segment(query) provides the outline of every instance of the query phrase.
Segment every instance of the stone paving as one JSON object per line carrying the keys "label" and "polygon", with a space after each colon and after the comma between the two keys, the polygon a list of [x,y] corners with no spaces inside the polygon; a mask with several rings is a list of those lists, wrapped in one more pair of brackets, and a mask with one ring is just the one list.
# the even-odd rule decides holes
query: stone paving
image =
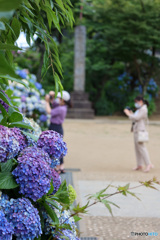
{"label": "stone paving", "polygon": [[[136,239],[140,240],[147,239],[160,239],[160,207],[159,201],[160,197],[160,186],[156,184],[158,191],[144,187],[142,187],[132,190],[141,200],[140,201],[130,195],[126,197],[122,195],[116,195],[109,199],[120,206],[120,209],[113,206],[112,208],[114,217],[111,216],[106,208],[102,204],[98,204],[90,208],[87,215],[82,217],[84,218],[80,223],[81,237],[97,237],[98,240],[119,240]],[[80,180],[85,178],[83,173],[76,174],[78,173],[74,173],[74,181],[76,188],[78,192],[78,199],[82,205],[86,204],[87,199],[86,196],[89,193],[93,194],[102,189],[106,187],[111,181],[106,181],[93,180],[93,175],[87,178],[89,180]],[[112,181],[112,185],[119,186],[123,186],[130,182],[131,187],[137,186],[140,184],[137,182],[127,181]],[[132,236],[131,233],[133,232],[146,234],[147,233],[158,233],[159,235],[158,237],[154,236]],[[113,189],[111,188],[107,193],[112,193]],[[102,173],[100,178],[104,177]]]}

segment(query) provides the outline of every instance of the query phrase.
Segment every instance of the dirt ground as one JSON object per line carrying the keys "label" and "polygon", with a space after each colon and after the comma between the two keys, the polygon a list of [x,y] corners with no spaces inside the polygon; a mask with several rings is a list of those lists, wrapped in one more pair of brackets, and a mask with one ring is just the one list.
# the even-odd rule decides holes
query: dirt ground
{"label": "dirt ground", "polygon": [[[134,149],[133,140],[133,135],[130,131],[131,124],[127,121],[120,121],[104,119],[86,120],[66,120],[64,126],[65,136],[65,140],[68,146],[68,154],[65,159],[65,163],[67,168],[80,168],[84,172],[94,172],[99,173],[103,172],[107,174],[111,172],[126,174],[132,174],[131,169],[136,165]],[[155,169],[151,171],[151,176],[160,174],[160,124],[159,124],[149,126],[150,141],[147,145],[150,154],[151,160],[155,166]]]}
{"label": "dirt ground", "polygon": [[[155,175],[160,181],[160,121],[151,121],[149,126],[150,140],[147,146],[151,159],[151,160],[155,167],[148,173],[131,171],[136,165],[133,140],[133,135],[130,131],[131,124],[128,120],[113,118],[97,118],[93,120],[75,120],[67,119],[64,124],[65,140],[68,146],[68,154],[65,158],[65,167],[78,169],[82,170],[78,172],[73,172],[74,180],[74,185],[78,194],[78,201],[82,202],[82,194],[79,189],[79,183],[82,181],[112,181],[135,182],[152,179]],[[81,236],[86,237],[97,237],[98,240],[109,240],[136,239],[140,240],[147,239],[158,239],[155,237],[146,237],[142,236],[136,237],[129,234],[133,231],[159,231],[159,237],[160,235],[160,218],[148,217],[136,217],[118,216],[114,218],[107,216],[99,216],[98,210],[95,216],[91,214],[84,217],[80,224]]]}

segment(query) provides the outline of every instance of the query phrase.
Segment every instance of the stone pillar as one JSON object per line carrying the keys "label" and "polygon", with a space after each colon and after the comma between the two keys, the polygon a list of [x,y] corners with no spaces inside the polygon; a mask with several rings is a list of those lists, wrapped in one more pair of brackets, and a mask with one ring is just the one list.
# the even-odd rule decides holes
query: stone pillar
{"label": "stone pillar", "polygon": [[81,118],[92,119],[94,116],[94,112],[92,108],[91,103],[88,99],[88,95],[85,91],[85,65],[86,45],[86,30],[85,26],[77,26],[75,29],[75,36],[74,57],[74,90],[71,94],[71,99],[73,103],[73,108],[69,109],[68,110],[67,117],[70,118]]}
{"label": "stone pillar", "polygon": [[74,54],[75,52],[74,61],[74,91],[80,91],[84,92],[85,90],[85,64],[86,46],[86,30],[85,26],[77,26],[75,29],[75,39]]}

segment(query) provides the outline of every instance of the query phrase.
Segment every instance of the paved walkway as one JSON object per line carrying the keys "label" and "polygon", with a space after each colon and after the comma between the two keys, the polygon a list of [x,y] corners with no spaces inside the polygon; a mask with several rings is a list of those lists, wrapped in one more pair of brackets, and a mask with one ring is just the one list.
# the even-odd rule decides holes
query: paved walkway
{"label": "paved walkway", "polygon": [[[73,173],[74,185],[78,194],[78,199],[81,204],[85,204],[86,200],[86,195],[90,193],[94,193],[104,188],[111,182],[115,185],[124,185],[130,182],[132,186],[138,185],[138,182],[148,180],[155,176],[159,177],[160,169],[160,122],[153,122],[150,126],[150,142],[148,145],[150,155],[155,167],[150,173],[146,174],[142,172],[134,172],[130,169],[135,166],[135,158],[133,144],[133,137],[129,130],[131,124],[127,121],[112,119],[102,119],[88,120],[67,120],[64,125],[65,133],[65,141],[67,142],[69,150],[68,155],[65,159],[67,169],[68,168],[78,168],[82,171]],[[113,207],[114,218],[111,217],[103,205],[98,205],[91,208],[88,215],[86,215],[80,223],[81,237],[95,237],[99,240],[144,239],[160,239],[160,192],[144,188],[135,189],[135,191],[141,199],[141,202],[131,196],[127,197],[119,195],[109,200],[111,200],[120,206],[120,210]],[[131,236],[131,232],[155,232],[159,233],[159,237],[151,236]]]}

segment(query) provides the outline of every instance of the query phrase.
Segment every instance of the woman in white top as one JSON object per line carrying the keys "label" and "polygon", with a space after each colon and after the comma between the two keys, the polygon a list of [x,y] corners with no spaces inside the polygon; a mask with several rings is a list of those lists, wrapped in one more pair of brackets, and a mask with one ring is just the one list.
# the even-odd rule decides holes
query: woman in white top
{"label": "woman in white top", "polygon": [[151,164],[149,155],[146,147],[144,143],[142,142],[138,142],[138,132],[141,131],[146,131],[146,123],[148,119],[148,110],[147,106],[149,105],[147,101],[142,98],[144,97],[139,96],[135,98],[135,105],[136,109],[137,109],[135,113],[127,109],[124,109],[124,113],[133,121],[132,124],[132,130],[134,134],[135,152],[136,152],[137,166],[132,170],[141,170],[143,167],[143,165],[146,165],[146,170],[145,168],[144,172],[149,172],[152,167],[153,169],[153,165]]}

